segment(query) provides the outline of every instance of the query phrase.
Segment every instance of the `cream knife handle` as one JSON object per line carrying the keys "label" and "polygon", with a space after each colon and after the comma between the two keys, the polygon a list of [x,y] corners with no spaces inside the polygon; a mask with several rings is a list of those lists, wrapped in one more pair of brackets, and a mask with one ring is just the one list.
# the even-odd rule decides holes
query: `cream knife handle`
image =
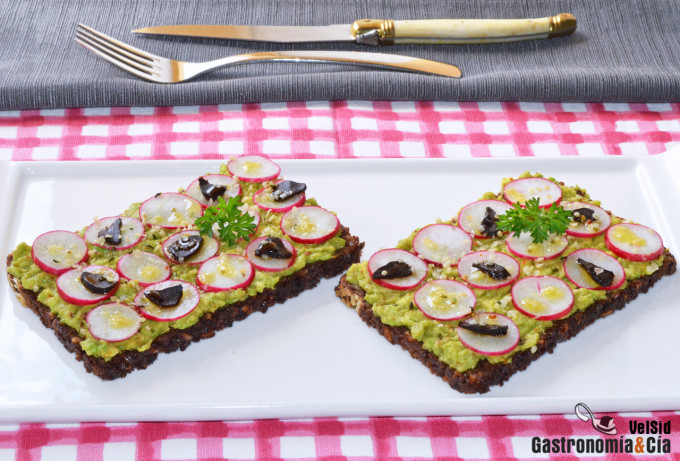
{"label": "cream knife handle", "polygon": [[352,26],[352,33],[357,38],[357,42],[365,44],[399,44],[406,43],[429,44],[451,44],[494,43],[549,38],[572,34],[576,29],[576,20],[572,14],[564,13],[551,17],[524,19],[441,19],[401,21],[368,19],[356,21]]}

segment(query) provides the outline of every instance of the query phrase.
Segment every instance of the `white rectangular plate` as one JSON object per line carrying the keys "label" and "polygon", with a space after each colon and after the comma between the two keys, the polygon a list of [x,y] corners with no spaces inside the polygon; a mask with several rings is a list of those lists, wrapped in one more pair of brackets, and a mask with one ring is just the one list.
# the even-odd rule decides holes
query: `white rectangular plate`
{"label": "white rectangular plate", "polygon": [[[264,314],[256,314],[211,338],[192,345],[186,351],[162,355],[146,370],[134,372],[125,378],[107,383],[86,372],[30,310],[22,307],[9,291],[6,281],[0,284],[0,421],[104,421],[239,419],[326,416],[520,414],[571,412],[576,402],[586,402],[596,411],[630,411],[680,408],[680,371],[674,359],[680,345],[680,286],[677,275],[665,279],[620,312],[599,321],[510,379],[505,385],[483,395],[464,395],[455,391],[399,347],[391,345],[334,296],[335,278]],[[415,228],[456,214],[460,207],[478,198],[484,191],[499,191],[501,178],[535,170],[581,186],[615,213],[655,228],[675,255],[679,255],[680,156],[668,154],[649,158],[593,158],[429,160],[280,160],[284,177],[308,183],[308,194],[330,209],[365,242],[364,260],[379,248],[392,246]],[[0,174],[6,185],[0,211],[0,253],[6,254],[22,241],[31,242],[40,233],[54,229],[78,230],[98,216],[110,216],[160,191],[174,191],[203,173],[217,171],[218,161],[156,161],[152,162],[0,163]]]}

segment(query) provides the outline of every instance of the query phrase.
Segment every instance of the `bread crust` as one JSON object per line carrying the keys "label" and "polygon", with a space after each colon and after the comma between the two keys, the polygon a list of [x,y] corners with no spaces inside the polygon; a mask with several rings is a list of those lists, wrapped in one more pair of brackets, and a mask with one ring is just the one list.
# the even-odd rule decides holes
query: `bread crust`
{"label": "bread crust", "polygon": [[673,255],[666,249],[661,267],[654,274],[644,276],[629,282],[626,288],[608,292],[606,298],[596,302],[585,310],[579,311],[563,319],[553,321],[553,325],[545,331],[538,341],[536,351],[526,350],[514,354],[510,362],[493,364],[485,360],[480,361],[476,367],[464,372],[459,372],[442,361],[432,352],[423,348],[422,343],[412,337],[408,328],[384,324],[365,300],[365,292],[359,287],[348,282],[344,274],[335,290],[338,297],[347,305],[355,309],[365,323],[374,328],[392,343],[400,346],[430,369],[432,373],[440,377],[454,389],[467,394],[488,392],[491,386],[502,385],[514,374],[527,368],[530,363],[546,353],[552,353],[557,344],[570,339],[599,318],[603,318],[622,308],[641,293],[645,293],[663,276],[674,274],[677,264]]}
{"label": "bread crust", "polygon": [[[87,355],[80,346],[81,339],[74,329],[64,324],[50,311],[49,307],[39,302],[35,292],[22,288],[20,280],[8,274],[9,283],[21,303],[35,312],[46,327],[53,329],[57,337],[67,350],[75,355],[78,361],[82,361],[87,371],[105,380],[112,380],[120,378],[137,369],[145,369],[156,360],[159,353],[168,353],[185,349],[193,342],[214,336],[215,332],[231,326],[235,322],[244,319],[254,312],[265,312],[273,305],[282,302],[316,286],[322,278],[334,277],[344,272],[354,263],[359,262],[364,244],[355,236],[351,235],[349,229],[343,226],[339,235],[347,243],[331,259],[310,264],[301,270],[280,279],[277,285],[245,300],[222,307],[201,317],[196,324],[186,329],[172,329],[155,339],[148,350],[142,351],[133,350],[120,352],[108,361],[102,358]],[[11,264],[13,258],[11,254],[7,256],[7,267]]]}

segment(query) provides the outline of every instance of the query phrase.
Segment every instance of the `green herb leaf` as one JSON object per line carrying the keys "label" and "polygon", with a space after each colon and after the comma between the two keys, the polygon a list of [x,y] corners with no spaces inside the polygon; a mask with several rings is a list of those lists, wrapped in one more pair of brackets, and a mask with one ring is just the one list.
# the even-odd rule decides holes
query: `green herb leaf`
{"label": "green herb leaf", "polygon": [[520,233],[525,232],[530,234],[534,243],[540,243],[546,241],[550,234],[564,234],[566,231],[571,220],[571,212],[554,203],[548,208],[543,208],[539,207],[539,199],[535,197],[527,201],[524,208],[517,204],[505,213],[498,216],[499,220],[497,224],[498,229],[502,231],[509,231],[519,236]]}
{"label": "green herb leaf", "polygon": [[247,212],[238,209],[243,205],[240,195],[235,197],[230,197],[228,203],[223,197],[219,197],[216,205],[206,208],[202,217],[196,219],[195,223],[202,235],[213,236],[213,228],[216,223],[219,239],[224,242],[229,246],[233,246],[236,242],[238,238],[249,238],[256,228],[254,221],[254,217]]}

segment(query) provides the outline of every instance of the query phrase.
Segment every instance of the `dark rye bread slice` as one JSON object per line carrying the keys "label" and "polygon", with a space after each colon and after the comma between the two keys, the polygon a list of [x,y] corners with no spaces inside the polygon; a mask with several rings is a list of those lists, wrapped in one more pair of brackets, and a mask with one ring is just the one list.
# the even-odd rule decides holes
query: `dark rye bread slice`
{"label": "dark rye bread slice", "polygon": [[[20,281],[8,274],[9,282],[21,303],[35,312],[45,326],[54,330],[58,338],[68,351],[75,354],[77,359],[83,362],[86,370],[105,380],[111,380],[123,377],[136,369],[144,369],[155,361],[159,353],[168,353],[185,349],[193,342],[214,336],[216,331],[229,327],[236,321],[242,320],[255,312],[266,312],[272,305],[282,302],[316,286],[322,278],[331,278],[344,272],[354,263],[359,262],[364,244],[355,236],[351,235],[348,228],[342,227],[339,236],[346,240],[346,245],[329,260],[313,263],[295,273],[282,278],[273,289],[265,289],[262,293],[239,302],[225,306],[200,318],[196,324],[184,330],[172,329],[155,339],[149,349],[142,352],[135,350],[121,352],[109,360],[87,355],[79,345],[81,339],[75,330],[64,324],[51,312],[49,308],[37,300],[37,294],[22,287]],[[11,265],[12,257],[11,253],[7,258],[7,265]]]}
{"label": "dark rye bread slice", "polygon": [[546,353],[552,353],[557,344],[570,339],[599,318],[603,318],[622,308],[641,293],[645,293],[660,279],[664,276],[673,274],[676,270],[676,261],[673,255],[666,250],[662,266],[654,273],[629,282],[626,288],[609,292],[606,299],[598,301],[586,309],[575,313],[566,318],[554,321],[552,326],[546,330],[538,342],[536,351],[526,350],[513,354],[511,362],[494,364],[482,359],[475,368],[461,373],[440,360],[435,354],[423,348],[421,343],[412,337],[408,328],[390,326],[383,323],[364,299],[365,293],[361,288],[349,283],[344,274],[335,290],[337,295],[347,305],[355,309],[365,323],[376,329],[393,344],[398,344],[430,369],[432,373],[440,377],[454,389],[467,394],[488,392],[491,386],[501,385],[514,374],[527,368],[530,363]]}

